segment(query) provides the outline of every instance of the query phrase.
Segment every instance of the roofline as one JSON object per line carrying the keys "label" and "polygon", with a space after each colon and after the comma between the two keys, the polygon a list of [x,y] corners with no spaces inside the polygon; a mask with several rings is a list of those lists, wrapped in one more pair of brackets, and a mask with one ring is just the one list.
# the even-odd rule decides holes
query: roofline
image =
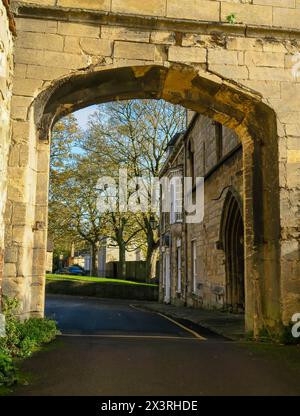
{"label": "roofline", "polygon": [[170,167],[169,164],[172,163],[177,156],[182,147],[178,146],[183,144],[194,127],[196,122],[201,115],[202,114],[196,113],[195,113],[190,122],[185,132],[180,135],[180,137],[175,144],[173,149],[166,160],[159,173],[159,175],[160,179],[166,172]]}

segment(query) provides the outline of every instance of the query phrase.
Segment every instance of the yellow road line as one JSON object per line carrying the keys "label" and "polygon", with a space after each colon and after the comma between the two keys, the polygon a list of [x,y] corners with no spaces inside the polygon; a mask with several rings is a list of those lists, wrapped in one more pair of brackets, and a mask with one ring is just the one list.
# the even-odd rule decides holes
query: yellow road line
{"label": "yellow road line", "polygon": [[176,325],[186,331],[190,333],[196,338],[203,341],[204,341],[208,340],[196,332],[188,328],[182,324],[165,315],[161,313],[159,313],[157,314],[163,317]]}
{"label": "yellow road line", "polygon": [[[190,329],[169,317],[163,314],[158,312],[146,310],[149,312],[155,313],[159,315],[173,323],[178,326],[182,329],[190,333],[196,338],[199,340],[204,341],[208,340],[207,339],[196,332]],[[137,310],[145,312],[145,309],[139,307],[132,304],[131,303],[130,307]]]}

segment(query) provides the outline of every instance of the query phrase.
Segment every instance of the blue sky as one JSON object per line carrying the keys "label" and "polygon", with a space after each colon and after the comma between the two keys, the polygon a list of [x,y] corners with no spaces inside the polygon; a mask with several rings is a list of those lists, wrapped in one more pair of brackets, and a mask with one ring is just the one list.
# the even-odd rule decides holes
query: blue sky
{"label": "blue sky", "polygon": [[90,106],[76,112],[74,112],[75,117],[77,118],[79,126],[83,129],[85,130],[87,127],[89,119],[89,116],[96,110],[97,106]]}

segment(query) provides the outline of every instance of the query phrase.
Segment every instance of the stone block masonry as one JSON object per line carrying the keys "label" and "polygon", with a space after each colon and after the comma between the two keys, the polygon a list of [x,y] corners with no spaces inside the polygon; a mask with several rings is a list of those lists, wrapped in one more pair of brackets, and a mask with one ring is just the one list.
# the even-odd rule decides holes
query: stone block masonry
{"label": "stone block masonry", "polygon": [[300,5],[298,0],[207,0],[150,0],[142,2],[138,0],[83,0],[79,1],[73,0],[23,0],[22,3],[31,4],[69,9],[82,9],[103,12],[109,12],[117,14],[150,16],[167,18],[172,19],[179,19],[194,20],[212,22],[227,22],[228,15],[235,14],[237,24],[269,26],[293,29],[300,29]]}
{"label": "stone block masonry", "polygon": [[[25,316],[42,316],[44,308],[44,268],[47,233],[48,165],[52,123],[61,116],[89,104],[129,98],[162,98],[208,116],[234,130],[241,140],[243,148],[243,183],[242,198],[244,203],[247,295],[247,327],[258,333],[262,326],[276,327],[289,324],[292,315],[300,310],[299,211],[299,139],[300,99],[299,76],[292,73],[293,60],[300,51],[300,2],[292,0],[221,1],[217,0],[151,0],[142,2],[135,0],[26,0],[12,3],[17,23],[17,39],[15,43],[12,110],[10,115],[12,76],[12,41],[7,10],[1,1],[0,28],[0,51],[5,63],[5,75],[0,81],[1,130],[0,141],[0,247],[3,251],[3,216],[5,204],[5,261],[3,287],[6,294],[19,296]],[[227,16],[235,13],[237,24],[227,24]],[[12,123],[12,139],[10,143],[10,118]],[[36,231],[36,223],[43,225]]]}
{"label": "stone block masonry", "polygon": [[[4,218],[6,203],[8,153],[10,144],[10,117],[11,101],[12,87],[13,65],[13,40],[14,22],[10,13],[8,0],[4,1],[0,0],[0,5],[0,298],[2,291],[3,265],[4,259],[4,235],[5,231]],[[3,321],[0,315],[0,326]],[[0,314],[1,312],[1,300],[0,302]],[[1,327],[0,329],[0,336],[1,334]]]}

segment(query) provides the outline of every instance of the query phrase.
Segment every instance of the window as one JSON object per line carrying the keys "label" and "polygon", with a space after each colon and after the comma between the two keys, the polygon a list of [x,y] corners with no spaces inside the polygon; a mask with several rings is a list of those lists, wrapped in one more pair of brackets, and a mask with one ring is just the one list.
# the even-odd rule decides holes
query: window
{"label": "window", "polygon": [[170,202],[170,224],[174,224],[175,222],[175,187],[173,182],[170,186],[171,201]]}
{"label": "window", "polygon": [[195,293],[196,293],[197,285],[197,250],[196,241],[192,241],[191,251],[192,269],[192,292]]}
{"label": "window", "polygon": [[162,252],[162,287],[165,288],[165,279],[166,275],[165,270],[165,258],[166,260],[165,252]]}
{"label": "window", "polygon": [[181,222],[183,217],[182,213],[183,207],[183,198],[182,191],[183,193],[182,186],[182,178],[180,177],[178,177],[176,182],[175,193],[175,221],[177,222]]}
{"label": "window", "polygon": [[223,155],[223,125],[217,122],[215,124],[215,128],[216,146],[216,152],[217,162],[218,162],[222,159]]}
{"label": "window", "polygon": [[196,176],[195,171],[195,157],[194,146],[192,140],[189,142],[188,149],[188,154],[189,170],[189,174],[193,181],[193,188],[195,185],[195,180]]}
{"label": "window", "polygon": [[183,200],[182,177],[180,173],[180,176],[175,176],[171,179],[170,190],[171,197],[170,206],[170,224],[174,224],[178,222],[182,222],[182,217],[183,217],[182,213],[183,209]]}
{"label": "window", "polygon": [[170,258],[170,252],[168,248],[164,254],[164,287],[164,301],[167,303],[169,303],[171,299],[171,284],[170,265],[171,267]]}
{"label": "window", "polygon": [[164,233],[165,231],[165,213],[161,213],[161,232]]}
{"label": "window", "polygon": [[163,201],[164,193],[163,195],[162,185],[160,185],[160,212],[161,232],[164,233],[166,228],[166,222],[165,213],[163,209],[164,205],[165,202]]}
{"label": "window", "polygon": [[181,258],[181,240],[178,240],[177,243],[177,293],[181,293],[182,287],[181,277],[182,273],[181,266],[182,263]]}

